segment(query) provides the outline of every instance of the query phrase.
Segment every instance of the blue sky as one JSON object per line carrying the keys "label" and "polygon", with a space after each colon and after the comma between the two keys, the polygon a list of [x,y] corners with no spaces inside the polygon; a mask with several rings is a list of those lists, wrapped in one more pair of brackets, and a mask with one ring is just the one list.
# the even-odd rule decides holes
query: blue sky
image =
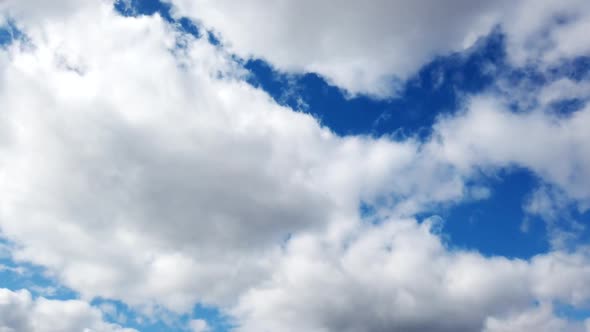
{"label": "blue sky", "polygon": [[527,0],[476,5],[458,0],[441,9],[427,2],[373,1],[370,8],[352,0],[340,4],[287,1],[281,6],[253,0],[238,5],[230,1],[150,0],[91,1],[84,5],[68,0],[47,6],[9,0],[0,6],[0,131],[0,184],[7,197],[0,207],[0,327],[13,331],[54,331],[52,315],[64,316],[60,331],[232,331],[441,331],[590,331],[590,137],[585,130],[590,123],[590,42],[584,32],[590,17],[590,6],[576,0],[535,4]]}

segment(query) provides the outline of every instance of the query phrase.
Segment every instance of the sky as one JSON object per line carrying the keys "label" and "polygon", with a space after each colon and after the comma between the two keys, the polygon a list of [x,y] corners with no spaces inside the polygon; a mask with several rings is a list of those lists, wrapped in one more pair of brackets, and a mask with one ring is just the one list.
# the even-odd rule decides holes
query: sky
{"label": "sky", "polygon": [[0,332],[9,332],[487,332],[590,332],[590,37],[590,2],[585,0],[449,1],[355,0],[241,0],[0,0]]}

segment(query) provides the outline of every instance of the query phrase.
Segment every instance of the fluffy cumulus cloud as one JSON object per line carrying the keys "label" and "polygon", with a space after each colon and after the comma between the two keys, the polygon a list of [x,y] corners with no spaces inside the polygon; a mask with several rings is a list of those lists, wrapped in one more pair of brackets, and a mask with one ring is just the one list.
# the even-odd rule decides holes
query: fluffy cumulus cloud
{"label": "fluffy cumulus cloud", "polygon": [[332,1],[282,1],[269,4],[261,0],[243,1],[237,5],[231,1],[180,1],[172,1],[180,14],[188,14],[200,20],[218,34],[231,50],[243,56],[261,57],[283,70],[316,72],[326,77],[333,83],[353,93],[362,92],[383,96],[391,94],[395,79],[405,78],[438,53],[461,49],[474,41],[474,37],[487,33],[493,24],[492,15],[495,5],[487,1],[469,1],[459,0],[435,4],[428,1],[397,1],[379,0],[367,2],[354,0],[340,1],[336,11]]}
{"label": "fluffy cumulus cloud", "polygon": [[[157,297],[174,309],[187,309],[196,299],[220,301],[242,286],[260,278],[259,273],[273,264],[269,247],[286,239],[293,232],[327,228],[335,221],[344,226],[355,218],[359,198],[376,196],[388,183],[394,169],[406,169],[416,157],[415,143],[373,140],[363,137],[340,138],[320,126],[312,117],[276,105],[269,96],[242,81],[236,64],[206,41],[179,36],[158,17],[130,19],[119,16],[108,6],[100,5],[49,25],[25,27],[31,46],[15,45],[4,53],[1,96],[3,112],[2,183],[8,194],[2,204],[2,232],[19,244],[16,257],[53,267],[70,286],[110,296],[120,296],[141,302]],[[461,195],[461,187],[447,190],[441,185],[440,199]],[[169,274],[173,266],[179,266],[174,275]],[[96,250],[79,250],[82,246]]]}
{"label": "fluffy cumulus cloud", "polygon": [[[431,230],[432,225],[429,221],[420,225],[412,220],[397,220],[376,228],[372,227],[356,232],[345,241],[331,242],[322,237],[305,236],[293,241],[287,250],[285,257],[269,281],[248,291],[233,313],[245,322],[238,331],[385,331],[513,331],[508,328],[540,326],[547,319],[564,328],[576,323],[554,317],[553,310],[543,307],[542,314],[535,314],[534,302],[558,300],[578,306],[590,298],[584,283],[590,281],[589,252],[566,253],[560,252],[536,256],[531,261],[511,260],[500,257],[484,257],[474,252],[449,251]],[[546,331],[561,331],[551,327]]]}
{"label": "fluffy cumulus cloud", "polygon": [[[0,229],[13,259],[45,267],[48,276],[78,292],[83,300],[63,301],[31,298],[29,292],[0,291],[0,322],[10,331],[42,331],[52,324],[66,324],[60,330],[120,331],[119,327],[103,323],[99,312],[84,301],[98,297],[119,300],[146,314],[159,307],[179,313],[190,312],[197,302],[214,305],[235,319],[237,331],[441,331],[513,331],[544,326],[551,331],[584,330],[583,323],[560,318],[551,305],[554,301],[581,308],[590,302],[590,254],[587,248],[559,249],[524,260],[484,256],[476,252],[449,249],[431,221],[418,222],[414,216],[432,206],[485,198],[486,189],[474,184],[483,175],[514,165],[530,169],[550,188],[584,212],[590,207],[590,137],[583,127],[590,122],[589,106],[565,118],[546,111],[550,100],[590,95],[583,83],[569,81],[577,90],[565,88],[542,93],[537,108],[523,113],[512,113],[501,95],[493,94],[472,98],[456,116],[438,119],[431,139],[354,136],[338,137],[311,116],[277,104],[270,96],[246,83],[246,72],[232,54],[262,56],[284,70],[315,70],[352,92],[387,93],[382,84],[394,75],[405,77],[438,52],[456,50],[492,28],[497,9],[487,2],[458,1],[426,11],[422,1],[405,7],[396,2],[375,2],[373,6],[344,2],[341,11],[325,20],[325,11],[333,7],[321,2],[312,8],[286,1],[261,8],[262,2],[233,3],[196,1],[177,4],[179,9],[204,13],[198,17],[228,40],[227,48],[181,33],[158,16],[122,17],[108,1],[62,2],[60,11],[33,6],[31,1],[3,1],[0,9],[12,18],[27,37],[0,50]],[[377,208],[376,220],[363,220],[358,212],[361,200]],[[530,213],[550,213],[556,204],[530,204]],[[188,322],[194,331],[208,331],[211,327],[201,319]],[[431,21],[437,33],[417,24],[419,20]],[[577,17],[568,17],[557,29],[576,23]]]}
{"label": "fluffy cumulus cloud", "polygon": [[383,97],[396,93],[394,82],[407,78],[435,56],[464,50],[498,26],[507,34],[509,56],[516,64],[545,63],[590,52],[590,44],[585,37],[590,16],[590,5],[584,0],[559,1],[555,0],[487,1],[473,1],[455,0],[438,3],[427,1],[353,0],[339,1],[336,9],[332,1],[294,0],[268,2],[261,0],[235,1],[181,0],[170,0],[180,15],[189,15],[201,21],[204,26],[214,31],[231,50],[244,57],[261,57],[281,70],[315,72],[352,94],[363,93]]}
{"label": "fluffy cumulus cloud", "polygon": [[508,46],[507,51],[510,58],[517,65],[539,65],[544,68],[562,60],[588,54],[590,50],[590,42],[583,35],[588,28],[590,20],[590,4],[582,0],[569,0],[565,1],[547,0],[538,1],[530,0],[525,0],[506,7],[500,22],[508,37]]}
{"label": "fluffy cumulus cloud", "polygon": [[5,332],[48,332],[52,331],[71,332],[91,332],[95,331],[106,332],[138,332],[133,329],[127,329],[117,325],[108,323],[103,321],[101,312],[84,301],[75,300],[61,301],[42,298],[33,299],[30,293],[26,290],[12,291],[5,289],[0,289],[0,331]]}

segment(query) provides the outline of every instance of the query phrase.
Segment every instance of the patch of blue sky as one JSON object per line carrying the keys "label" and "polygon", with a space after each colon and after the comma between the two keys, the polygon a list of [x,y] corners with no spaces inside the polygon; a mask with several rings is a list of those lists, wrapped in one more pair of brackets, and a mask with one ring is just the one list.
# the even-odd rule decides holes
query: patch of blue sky
{"label": "patch of blue sky", "polygon": [[494,81],[493,69],[502,66],[504,61],[503,36],[496,32],[482,40],[467,53],[459,53],[438,57],[424,67],[413,77],[406,82],[399,95],[385,100],[377,100],[364,96],[350,97],[337,87],[332,86],[316,74],[311,73],[300,75],[294,75],[277,72],[268,64],[261,60],[251,60],[246,63],[246,68],[251,71],[250,83],[267,91],[277,102],[314,115],[321,123],[340,135],[365,134],[376,136],[388,135],[417,136],[425,138],[430,134],[432,126],[438,116],[453,113],[458,109],[465,95],[480,92],[489,87]]}
{"label": "patch of blue sky", "polygon": [[[167,3],[157,0],[119,0],[114,3],[115,10],[124,16],[131,16],[152,15],[156,14],[161,16],[164,20],[177,26],[182,31],[185,33],[190,34],[198,38],[201,37],[199,29],[193,21],[185,17],[182,17],[177,19],[172,16],[171,5]],[[217,41],[215,38],[210,36],[210,42]]]}
{"label": "patch of blue sky", "polygon": [[190,314],[184,314],[180,315],[161,309],[154,310],[153,318],[142,314],[120,301],[98,298],[91,302],[92,305],[99,308],[103,311],[105,320],[144,332],[157,332],[161,331],[176,332],[181,332],[190,331],[189,325],[191,320],[199,319],[206,321],[210,332],[225,332],[230,330],[232,326],[231,320],[215,308],[201,305],[196,305]]}
{"label": "patch of blue sky", "polygon": [[566,99],[562,99],[550,103],[548,110],[552,113],[562,116],[566,117],[584,108],[587,102],[587,100],[579,98],[570,98]]}
{"label": "patch of blue sky", "polygon": [[[159,331],[183,331],[185,330],[180,321],[177,317],[171,318],[175,315],[159,313],[158,314],[159,319],[153,319],[147,318],[120,301],[100,298],[92,299],[91,305],[100,308],[103,312],[103,316],[105,320],[114,323],[127,327],[136,329],[144,332]],[[163,317],[167,317],[169,319],[164,319]]]}
{"label": "patch of blue sky", "polygon": [[[526,169],[514,168],[501,170],[494,174],[483,175],[478,179],[476,185],[491,189],[490,197],[480,199],[472,199],[456,204],[439,204],[430,206],[424,211],[416,215],[417,220],[439,220],[436,232],[441,234],[445,242],[451,249],[474,250],[479,252],[486,256],[500,255],[505,257],[527,259],[539,254],[548,252],[550,248],[548,229],[546,222],[536,216],[529,215],[524,211],[523,206],[530,195],[539,185],[539,181],[535,175]],[[365,222],[380,223],[379,207],[381,203],[377,202],[377,206],[361,202],[359,209],[360,214]],[[575,216],[572,220],[580,220],[580,214],[575,215],[575,209],[572,205],[570,215]],[[570,221],[560,221],[561,225],[554,225],[565,230]]]}
{"label": "patch of blue sky", "polygon": [[557,65],[552,66],[548,71],[552,76],[557,77],[565,77],[575,81],[590,80],[590,55],[586,56],[580,56],[573,59],[567,59],[563,60]]}
{"label": "patch of blue sky", "polygon": [[134,16],[159,14],[162,18],[169,22],[173,22],[174,21],[171,15],[171,5],[158,0],[117,0],[114,4],[115,9],[121,14],[125,16]]}
{"label": "patch of blue sky", "polygon": [[300,75],[293,75],[277,72],[267,63],[261,60],[250,60],[245,63],[245,67],[251,72],[249,83],[264,90],[279,103],[300,111],[312,114],[325,126],[340,135],[365,134],[371,134],[374,122],[387,110],[388,102],[363,97],[347,99],[340,89],[330,85],[318,75],[311,73]]}
{"label": "patch of blue sky", "polygon": [[8,19],[4,25],[0,25],[0,47],[4,47],[11,44],[14,41],[24,37],[21,31],[19,30],[14,21]]}
{"label": "patch of blue sky", "polygon": [[443,233],[447,236],[452,247],[470,250],[476,250],[487,256],[498,255],[509,257],[526,259],[538,254],[547,252],[550,248],[545,223],[540,219],[526,215],[523,206],[527,197],[538,186],[538,180],[536,176],[526,169],[518,168],[512,168],[499,171],[499,173],[481,180],[491,191],[491,195],[486,199],[466,202],[437,211],[433,211],[440,215],[444,221],[443,226]]}
{"label": "patch of blue sky", "polygon": [[577,306],[573,306],[566,304],[557,302],[553,304],[554,306],[554,310],[557,316],[565,319],[582,322],[589,318],[590,318],[590,303],[586,303],[585,305]]}
{"label": "patch of blue sky", "polygon": [[1,27],[0,30],[0,46],[6,45],[11,43],[13,39],[13,34],[12,34],[10,29],[5,27]]}
{"label": "patch of blue sky", "polygon": [[41,296],[47,298],[61,300],[75,299],[78,298],[77,293],[67,288],[62,286],[46,274],[43,268],[31,264],[16,262],[9,258],[5,257],[0,259],[0,288],[6,288],[14,291],[22,289],[28,289],[34,297]]}
{"label": "patch of blue sky", "polygon": [[590,243],[590,211],[580,211],[575,203],[571,203],[559,210],[559,218],[552,220],[546,220],[539,216],[526,213],[523,207],[531,196],[534,191],[540,184],[538,177],[528,170],[521,168],[503,169],[493,176],[483,179],[482,183],[493,191],[488,199],[474,200],[429,212],[436,213],[444,220],[443,231],[452,247],[478,251],[485,255],[500,255],[508,257],[527,259],[539,254],[548,252],[551,248],[551,240],[560,233],[568,235],[567,239],[561,243],[560,249],[573,249],[581,244]]}
{"label": "patch of blue sky", "polygon": [[218,308],[210,306],[198,305],[194,308],[191,319],[201,319],[206,320],[212,332],[224,332],[229,331],[236,326],[235,322],[229,317],[221,312]]}

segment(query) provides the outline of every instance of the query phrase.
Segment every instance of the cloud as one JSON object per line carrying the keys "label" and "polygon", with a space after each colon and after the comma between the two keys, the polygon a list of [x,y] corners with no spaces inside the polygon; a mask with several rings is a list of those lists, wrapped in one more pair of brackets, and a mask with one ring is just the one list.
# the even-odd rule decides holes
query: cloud
{"label": "cloud", "polygon": [[24,274],[26,271],[26,269],[22,267],[13,267],[2,264],[0,264],[0,272],[9,272],[20,275]]}
{"label": "cloud", "polygon": [[525,0],[515,2],[503,1],[473,1],[455,0],[442,4],[425,1],[393,1],[385,0],[361,1],[355,0],[339,1],[337,9],[330,1],[293,0],[269,3],[261,0],[242,1],[236,5],[234,1],[170,0],[176,9],[177,15],[187,15],[199,20],[204,26],[218,34],[228,49],[245,58],[263,58],[280,70],[291,72],[314,72],[351,94],[363,93],[379,97],[388,97],[395,93],[399,84],[437,56],[462,51],[473,45],[478,38],[486,36],[498,25],[507,36],[507,53],[511,62],[519,66],[531,63],[548,65],[562,59],[588,54],[590,47],[583,35],[587,28],[590,6],[587,1],[579,0],[558,1],[547,0],[542,2]]}
{"label": "cloud", "polygon": [[[409,168],[417,157],[417,141],[396,142],[385,138],[339,137],[319,125],[313,117],[277,105],[267,94],[250,86],[241,79],[242,71],[229,55],[204,41],[181,35],[157,17],[125,18],[117,15],[110,6],[99,4],[56,22],[32,24],[25,30],[33,47],[24,49],[16,44],[2,53],[0,105],[9,112],[2,112],[1,179],[7,194],[0,207],[2,232],[16,243],[14,257],[50,268],[58,279],[87,297],[100,296],[120,298],[137,305],[154,301],[178,311],[188,310],[197,300],[224,303],[262,276],[274,265],[280,243],[294,233],[349,225],[357,221],[359,199],[375,199],[388,187],[397,182],[400,194],[412,197],[412,211],[423,202],[462,196],[462,184],[455,178],[436,179],[446,170],[422,158],[421,167],[432,171],[432,176],[423,176],[418,189],[413,181],[394,177],[396,171],[418,172],[418,167]],[[421,192],[433,181],[438,184],[439,191]]]}
{"label": "cloud", "polygon": [[8,18],[13,20],[17,20],[19,24],[29,25],[35,22],[41,21],[49,19],[54,20],[74,14],[82,7],[91,7],[90,3],[102,1],[106,4],[110,0],[95,0],[86,2],[82,2],[74,0],[57,0],[50,3],[44,2],[40,2],[33,0],[2,0],[0,3],[0,24]]}
{"label": "cloud", "polygon": [[505,11],[501,23],[508,36],[507,52],[510,60],[517,65],[529,65],[547,67],[565,59],[589,55],[590,45],[582,35],[583,31],[587,31],[590,14],[590,6],[587,1],[577,0],[560,1],[546,0],[539,1],[525,0],[511,5]]}
{"label": "cloud", "polygon": [[558,186],[572,199],[576,200],[583,211],[590,206],[590,191],[584,180],[590,176],[590,156],[586,153],[590,148],[590,136],[585,128],[590,120],[590,106],[586,105],[580,110],[564,118],[545,112],[541,108],[528,112],[518,113],[511,111],[501,97],[493,96],[479,96],[471,99],[466,107],[467,111],[462,115],[441,120],[435,125],[439,151],[452,164],[465,170],[475,166],[483,169],[516,166],[525,167],[535,172],[542,180]]}
{"label": "cloud", "polygon": [[368,4],[360,1],[340,1],[337,10],[330,1],[287,1],[272,3],[257,0],[243,1],[238,5],[230,1],[180,1],[172,1],[178,13],[196,18],[219,35],[226,46],[232,51],[243,57],[261,57],[280,70],[294,72],[316,72],[327,78],[331,83],[343,88],[352,94],[363,93],[384,97],[392,94],[396,88],[396,80],[404,80],[436,55],[462,49],[471,45],[475,37],[489,33],[493,25],[494,5],[485,1],[471,1],[455,0],[441,5],[426,1],[372,1]]}
{"label": "cloud", "polygon": [[191,320],[189,324],[192,331],[195,332],[206,332],[210,331],[210,328],[206,321],[201,319],[194,319],[196,320]]}
{"label": "cloud", "polygon": [[484,332],[509,332],[528,331],[551,332],[572,332],[577,331],[582,332],[590,330],[590,326],[587,322],[585,328],[583,323],[575,322],[570,322],[554,315],[552,305],[544,303],[537,307],[517,314],[513,314],[501,319],[497,318],[489,318],[486,322]]}
{"label": "cloud", "polygon": [[[560,300],[579,307],[590,299],[588,253],[582,247],[570,252],[553,251],[527,261],[448,249],[426,222],[418,223],[413,216],[439,204],[453,204],[468,199],[485,199],[490,193],[477,182],[483,174],[515,165],[532,169],[543,182],[561,188],[566,198],[584,208],[590,199],[588,145],[587,125],[590,109],[586,107],[568,117],[556,117],[540,109],[524,113],[511,112],[500,95],[473,97],[456,116],[439,119],[430,140],[337,136],[311,116],[276,104],[268,94],[245,83],[245,71],[227,50],[180,33],[157,16],[128,18],[117,15],[108,3],[89,1],[68,15],[35,20],[36,11],[21,19],[22,28],[29,38],[0,51],[0,183],[4,195],[0,203],[0,227],[14,259],[43,266],[49,276],[80,293],[84,301],[97,297],[120,300],[145,313],[161,308],[181,313],[190,312],[197,301],[214,305],[238,318],[239,331],[312,331],[470,331],[498,326],[528,313],[532,302]],[[374,224],[361,219],[358,210],[361,200],[379,210]],[[460,43],[442,31],[441,38]],[[419,16],[408,16],[407,25]]]}
{"label": "cloud", "polygon": [[576,99],[587,100],[590,96],[590,81],[584,80],[578,82],[568,79],[560,79],[545,86],[544,85],[539,94],[539,99],[541,103],[545,105],[565,99]]}
{"label": "cloud", "polygon": [[71,332],[90,331],[113,332],[137,332],[136,330],[123,328],[117,325],[104,322],[101,314],[99,310],[91,307],[88,303],[77,300],[59,301],[61,300],[51,300],[40,297],[40,298],[33,299],[28,291],[24,290],[17,291],[13,291],[6,289],[0,289],[0,331],[7,332],[47,332],[52,331]]}
{"label": "cloud", "polygon": [[[397,220],[378,226],[362,227],[340,241],[331,241],[321,236],[303,236],[293,240],[287,249],[285,256],[269,281],[251,290],[243,296],[234,313],[243,324],[236,331],[244,332],[270,330],[275,331],[407,331],[481,331],[486,325],[489,331],[505,331],[500,328],[512,322],[501,323],[494,318],[521,315],[516,326],[535,326],[539,324],[536,316],[528,317],[529,306],[535,301],[548,301],[559,300],[578,305],[590,299],[581,283],[590,281],[588,252],[566,253],[557,252],[536,256],[530,261],[497,257],[485,257],[475,252],[451,251],[445,247],[438,236],[432,233],[430,223],[419,224],[413,220]],[[560,324],[566,326],[567,320],[559,319]]]}

